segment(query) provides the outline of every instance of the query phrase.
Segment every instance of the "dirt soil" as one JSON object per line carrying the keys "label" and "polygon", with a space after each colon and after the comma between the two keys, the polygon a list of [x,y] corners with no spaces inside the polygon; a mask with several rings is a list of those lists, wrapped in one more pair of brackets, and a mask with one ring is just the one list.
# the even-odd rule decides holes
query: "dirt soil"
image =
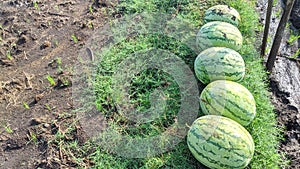
{"label": "dirt soil", "polygon": [[[284,139],[280,145],[280,151],[286,154],[287,159],[290,160],[290,164],[289,169],[296,169],[300,168],[300,59],[295,59],[287,58],[296,53],[298,49],[300,40],[296,41],[291,44],[288,42],[290,35],[290,28],[295,30],[295,27],[291,27],[287,28],[284,34],[282,42],[273,71],[270,76],[270,87],[272,94],[272,101],[275,107],[275,111],[277,115],[278,124],[285,129],[283,133]],[[281,1],[277,1],[277,3],[273,9],[273,13],[270,28],[270,38],[273,39],[276,32],[277,27],[279,23],[280,19],[276,14],[282,12],[282,6]],[[261,19],[261,23],[264,23],[264,19],[266,14],[267,0],[263,0],[257,2],[257,9],[260,14]],[[267,52],[265,60],[269,54]],[[271,39],[270,43],[273,41]]]}
{"label": "dirt soil", "polygon": [[[65,142],[70,142],[77,140],[80,146],[87,140],[79,123],[74,123],[75,117],[73,111],[72,92],[72,78],[73,66],[79,52],[96,29],[102,26],[112,18],[120,16],[116,13],[109,13],[109,9],[113,9],[116,2],[107,2],[97,3],[92,0],[58,0],[46,1],[38,0],[36,5],[32,0],[1,0],[0,5],[0,76],[0,169],[47,168],[75,168],[79,166],[88,168],[92,165],[85,153],[80,156],[85,159],[79,162],[73,159],[77,155],[63,149],[60,143],[61,139]],[[280,124],[287,126],[286,139],[282,144],[282,149],[293,160],[291,168],[300,168],[299,129],[299,114],[294,107],[290,106],[286,98],[290,94],[277,90],[278,84],[276,80],[270,84],[273,88],[278,115]],[[56,84],[51,84],[51,76]],[[93,12],[89,10],[92,4]],[[73,130],[69,131],[71,125]],[[73,34],[77,39],[72,38]],[[57,136],[58,132],[62,136]]]}
{"label": "dirt soil", "polygon": [[273,102],[275,106],[276,112],[278,116],[278,121],[280,125],[285,127],[284,135],[284,139],[281,144],[280,149],[281,151],[286,153],[288,158],[291,162],[290,167],[291,169],[300,168],[300,112],[299,114],[300,108],[300,60],[289,59],[284,57],[278,57],[275,66],[274,71],[271,76],[271,86],[273,94]]}
{"label": "dirt soil", "polygon": [[[108,18],[108,11],[114,4],[110,1],[109,3],[89,0],[58,0],[46,1],[38,0],[35,4],[33,0],[2,0],[0,3],[0,73],[0,168],[6,169],[27,168],[75,168],[79,163],[73,160],[74,153],[64,152],[57,139],[57,132],[61,133],[66,141],[72,141],[76,140],[81,144],[86,140],[79,124],[74,122],[76,117],[72,112],[72,73],[73,65],[78,56],[78,52],[85,44],[94,30],[105,24],[111,18],[118,16],[112,13]],[[82,167],[89,167],[90,163],[88,159],[80,163]],[[51,78],[47,79],[49,74],[56,83],[51,85]],[[67,129],[73,124],[72,133]],[[90,8],[91,4],[93,8],[92,14]],[[76,36],[76,40],[72,38],[72,35]]]}

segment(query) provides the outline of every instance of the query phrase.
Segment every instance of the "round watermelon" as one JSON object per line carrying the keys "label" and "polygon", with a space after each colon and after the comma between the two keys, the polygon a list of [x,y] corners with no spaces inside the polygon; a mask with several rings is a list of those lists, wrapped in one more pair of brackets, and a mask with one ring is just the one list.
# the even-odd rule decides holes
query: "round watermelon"
{"label": "round watermelon", "polygon": [[207,10],[206,11],[204,17],[204,23],[206,23],[214,21],[220,21],[229,23],[235,26],[238,26],[241,20],[240,16],[237,10],[227,5],[217,5],[212,7]]}
{"label": "round watermelon", "polygon": [[213,47],[205,50],[198,55],[194,63],[194,67],[197,78],[204,84],[207,84],[213,81],[218,80],[229,80],[238,82],[242,80],[244,78],[245,72],[245,64],[243,59],[241,55],[237,52],[229,48],[221,47]]}
{"label": "round watermelon", "polygon": [[202,51],[211,47],[225,47],[230,48],[237,51],[241,49],[242,45],[243,39],[242,35],[238,28],[231,24],[224,22],[217,21],[213,21],[208,23],[201,27],[201,28],[198,33],[196,38],[196,42],[200,50]]}
{"label": "round watermelon", "polygon": [[230,81],[224,80],[218,80],[209,84],[205,87],[201,93],[200,98],[200,103],[201,109],[204,114],[211,115],[219,115],[227,117],[239,123],[244,126],[246,126],[250,124],[254,118],[256,114],[256,104],[254,98],[247,88],[238,83]]}
{"label": "round watermelon", "polygon": [[221,169],[240,169],[244,168],[248,165],[252,158],[254,153],[255,146],[253,140],[251,136],[245,128],[236,122],[228,118],[220,116],[212,115],[207,115],[199,118],[193,123],[188,132],[187,138],[187,142],[189,149],[195,158],[200,162],[206,166],[210,168]]}

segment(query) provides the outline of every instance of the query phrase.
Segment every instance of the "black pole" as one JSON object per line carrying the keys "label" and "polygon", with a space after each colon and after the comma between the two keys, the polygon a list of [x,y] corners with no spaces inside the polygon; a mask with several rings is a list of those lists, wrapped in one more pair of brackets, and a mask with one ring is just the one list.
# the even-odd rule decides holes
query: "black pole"
{"label": "black pole", "polygon": [[296,0],[288,0],[287,4],[285,8],[282,16],[277,30],[275,36],[271,51],[270,52],[267,62],[267,70],[271,73],[274,66],[276,58],[278,51],[279,50],[283,35],[286,25],[287,22],[289,18],[289,16],[291,12],[293,5],[295,1]]}
{"label": "black pole", "polygon": [[268,34],[269,36],[269,30],[271,19],[272,10],[273,4],[273,0],[268,0],[267,15],[266,13],[265,25],[263,38],[261,52],[261,57],[264,57],[267,44]]}

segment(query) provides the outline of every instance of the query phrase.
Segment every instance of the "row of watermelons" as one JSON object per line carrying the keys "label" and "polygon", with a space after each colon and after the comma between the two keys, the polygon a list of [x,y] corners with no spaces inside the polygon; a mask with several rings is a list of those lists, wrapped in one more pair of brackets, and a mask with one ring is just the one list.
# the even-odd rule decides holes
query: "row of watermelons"
{"label": "row of watermelons", "polygon": [[197,35],[197,44],[202,51],[196,59],[194,65],[197,78],[204,84],[208,84],[201,93],[200,98],[200,104],[202,112],[207,115],[198,118],[192,125],[188,133],[187,140],[188,146],[194,157],[200,162],[210,168],[244,168],[248,165],[252,158],[254,153],[254,143],[252,138],[248,131],[243,126],[249,125],[256,115],[256,108],[255,101],[251,93],[245,87],[238,83],[244,78],[245,72],[245,64],[243,58],[237,51],[241,49],[243,37],[237,27],[240,21],[240,14],[234,9],[226,5],[218,5],[210,8],[206,11],[204,18],[205,25],[202,27]]}

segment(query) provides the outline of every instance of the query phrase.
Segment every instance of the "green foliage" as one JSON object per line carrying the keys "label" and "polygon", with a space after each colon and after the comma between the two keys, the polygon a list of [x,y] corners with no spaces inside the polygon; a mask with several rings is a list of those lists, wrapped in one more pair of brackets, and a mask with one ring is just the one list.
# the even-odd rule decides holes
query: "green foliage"
{"label": "green foliage", "polygon": [[[171,76],[159,70],[151,69],[144,70],[138,74],[132,79],[129,91],[130,97],[130,104],[135,105],[138,111],[143,112],[150,108],[150,95],[155,89],[159,88],[164,92],[167,103],[166,111],[165,111],[164,116],[150,123],[141,124],[140,127],[132,126],[128,120],[118,114],[114,108],[114,102],[112,99],[112,93],[113,89],[111,88],[112,82],[112,72],[115,72],[120,62],[128,56],[136,51],[147,49],[153,47],[170,50],[175,53],[182,52],[180,56],[186,60],[194,60],[196,55],[187,50],[189,49],[184,50],[184,45],[178,42],[166,37],[158,35],[149,35],[148,37],[140,36],[134,39],[120,43],[116,48],[112,48],[106,55],[102,56],[102,60],[99,66],[95,84],[95,92],[97,96],[97,108],[109,118],[114,119],[114,121],[109,125],[117,126],[118,130],[125,134],[133,136],[153,136],[163,132],[165,128],[173,124],[179,109],[180,98],[178,85],[174,81]],[[183,50],[178,51],[178,47]]]}

